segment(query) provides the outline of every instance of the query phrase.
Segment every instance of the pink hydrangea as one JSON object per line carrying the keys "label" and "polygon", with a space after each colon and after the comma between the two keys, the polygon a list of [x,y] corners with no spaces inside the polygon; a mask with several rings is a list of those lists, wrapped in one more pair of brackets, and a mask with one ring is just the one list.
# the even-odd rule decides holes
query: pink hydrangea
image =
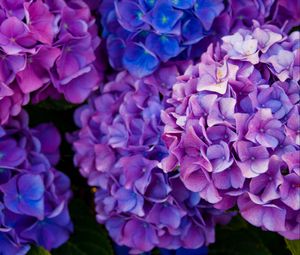
{"label": "pink hydrangea", "polygon": [[87,98],[91,91],[97,88],[102,78],[102,68],[94,63],[98,55],[96,51],[100,42],[95,20],[91,15],[87,5],[82,1],[77,0],[65,1],[56,0],[52,1],[43,0],[31,1],[19,0],[17,1],[0,1],[0,8],[0,107],[0,123],[2,124],[7,121],[9,115],[15,115],[19,113],[22,105],[28,103],[29,95],[34,95],[36,101],[53,94],[63,94],[66,100],[72,103],[81,103]]}
{"label": "pink hydrangea", "polygon": [[190,66],[183,75],[179,76],[173,88],[172,98],[167,101],[171,106],[162,113],[162,119],[165,124],[163,137],[169,151],[169,156],[163,159],[162,166],[165,172],[170,173],[179,171],[181,179],[187,189],[198,193],[200,197],[214,204],[215,208],[228,209],[237,204],[243,217],[251,223],[264,229],[277,232],[290,239],[298,239],[300,223],[296,216],[300,213],[299,180],[299,157],[292,157],[299,154],[299,94],[299,56],[299,32],[294,32],[289,36],[276,27],[269,25],[260,25],[255,20],[251,29],[243,29],[222,38],[222,44],[210,45],[198,64]]}

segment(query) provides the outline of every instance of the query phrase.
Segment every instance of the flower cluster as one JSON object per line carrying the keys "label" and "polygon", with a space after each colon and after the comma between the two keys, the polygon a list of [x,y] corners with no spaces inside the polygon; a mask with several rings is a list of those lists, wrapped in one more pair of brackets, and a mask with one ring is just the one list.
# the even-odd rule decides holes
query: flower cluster
{"label": "flower cluster", "polygon": [[299,105],[299,82],[300,47],[299,32],[295,32],[288,36],[274,26],[268,25],[261,26],[255,21],[251,29],[242,29],[231,35],[223,37],[222,44],[210,45],[198,64],[190,66],[173,87],[172,97],[168,102],[172,105],[161,115],[165,125],[163,137],[171,154],[161,162],[165,172],[176,172],[179,165],[181,180],[189,190],[200,193],[200,197],[214,204],[216,208],[227,209],[237,204],[243,217],[254,225],[270,231],[275,231],[290,239],[299,239],[300,190],[299,153],[300,138]]}
{"label": "flower cluster", "polygon": [[37,99],[43,98],[49,95],[62,93],[69,102],[79,103],[86,99],[90,92],[96,88],[101,78],[101,73],[93,63],[96,58],[95,51],[101,41],[97,35],[97,28],[88,8],[84,2],[79,0],[72,0],[68,1],[60,0],[49,1],[45,0],[30,1],[24,0],[9,1],[3,0],[0,5],[0,124],[6,122],[10,115],[16,116],[20,111],[21,106],[28,102],[30,93],[35,92]]}
{"label": "flower cluster", "polygon": [[0,127],[0,254],[7,255],[17,254],[21,255],[26,254],[30,248],[30,244],[35,244],[44,247],[49,250],[57,247],[63,243],[68,239],[73,227],[68,212],[68,201],[71,195],[69,179],[62,173],[58,171],[53,167],[59,160],[59,154],[58,149],[60,142],[60,136],[55,127],[51,124],[41,124],[31,130],[28,126],[28,116],[23,110],[17,117],[9,120],[6,125]]}
{"label": "flower cluster", "polygon": [[120,245],[125,245],[132,248],[131,252],[139,254],[143,251],[148,251],[156,247],[175,249],[180,247],[191,248],[197,248],[214,241],[214,227],[217,222],[225,223],[231,218],[200,198],[199,194],[187,190],[180,179],[178,174],[165,174],[159,166],[159,162],[167,155],[167,150],[161,138],[163,127],[160,117],[161,110],[166,107],[166,102],[171,86],[176,82],[175,78],[188,63],[177,63],[177,65],[162,66],[158,71],[144,79],[136,79],[124,71],[118,74],[112,81],[105,85],[101,95],[91,98],[88,105],[85,105],[78,109],[75,115],[75,120],[80,129],[73,138],[73,144],[75,151],[75,164],[80,167],[81,174],[87,178],[89,185],[96,187],[95,200],[98,223],[104,223],[114,241]]}
{"label": "flower cluster", "polygon": [[294,6],[298,4],[294,1],[288,0],[257,0],[253,1],[241,0],[231,0],[228,5],[224,0],[162,0],[158,1],[152,0],[103,0],[99,9],[103,31],[103,36],[106,40],[106,45],[111,66],[118,70],[126,69],[135,77],[143,77],[152,73],[163,63],[180,59],[196,59],[206,50],[208,44],[235,30],[251,26],[253,18],[262,23],[268,22],[280,26],[284,26],[287,30],[296,25],[300,18],[299,14]]}
{"label": "flower cluster", "polygon": [[159,67],[160,63],[175,59],[188,59],[197,57],[192,47],[209,35],[215,32],[218,28],[217,23],[220,25],[224,21],[214,22],[221,16],[222,12],[225,8],[223,0],[195,0],[181,1],[162,0],[158,1],[140,0],[103,0],[99,9],[103,30],[103,35],[107,40],[107,47],[110,63],[115,69],[126,69],[133,75],[139,77],[143,77],[152,73]]}

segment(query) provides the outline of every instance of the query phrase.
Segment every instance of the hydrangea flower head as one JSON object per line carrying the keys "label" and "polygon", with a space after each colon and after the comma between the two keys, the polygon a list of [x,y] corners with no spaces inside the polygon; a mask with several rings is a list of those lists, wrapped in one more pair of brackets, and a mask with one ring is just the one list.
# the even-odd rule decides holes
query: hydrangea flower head
{"label": "hydrangea flower head", "polygon": [[167,0],[158,1],[136,0],[132,1],[128,0],[116,0],[114,1],[104,0],[100,6],[99,10],[101,17],[101,22],[104,29],[103,35],[107,40],[107,45],[110,64],[117,69],[126,69],[132,74],[137,77],[143,77],[153,73],[158,68],[160,64],[170,60],[187,59],[191,58],[191,50],[193,46],[215,31],[214,24],[215,20],[220,16],[225,9],[225,6],[222,0],[207,1],[205,0],[175,1]]}
{"label": "hydrangea flower head", "polygon": [[208,203],[200,199],[199,194],[192,192],[185,188],[178,174],[165,174],[159,166],[160,162],[168,154],[167,149],[161,138],[163,127],[160,116],[161,111],[167,106],[166,100],[169,96],[177,74],[181,73],[188,63],[178,63],[174,65],[164,65],[150,76],[140,79],[135,78],[124,71],[116,75],[110,82],[105,85],[101,95],[95,95],[88,104],[79,108],[75,115],[75,120],[80,129],[73,138],[73,144],[75,151],[74,163],[79,166],[81,174],[87,178],[89,185],[96,187],[95,200],[98,223],[105,224],[111,236],[116,243],[130,247],[132,253],[139,254],[144,251],[149,251],[155,247],[174,249],[181,247],[190,248],[197,248],[210,243],[214,241],[214,227],[217,222],[225,222],[231,217],[215,209]]}
{"label": "hydrangea flower head", "polygon": [[[260,0],[250,1],[232,0],[228,2],[220,0],[162,0],[158,1],[140,0],[105,0],[100,4],[99,13],[103,30],[103,36],[106,40],[106,45],[110,64],[116,70],[127,70],[136,77],[144,77],[153,73],[161,64],[168,61],[197,59],[206,49],[209,43],[217,41],[223,36],[244,28],[250,28],[254,19],[261,23],[273,24],[283,28],[286,32],[299,23],[299,15],[293,7],[297,5],[296,1],[286,1]],[[259,47],[257,40],[244,33],[240,33],[232,38],[238,48],[231,54],[244,54],[245,59],[253,57],[252,61],[257,61],[257,56],[256,48]],[[263,36],[268,39],[268,32]]]}
{"label": "hydrangea flower head", "polygon": [[69,178],[54,168],[59,159],[59,153],[58,148],[60,144],[60,136],[57,129],[51,124],[41,124],[31,130],[28,126],[28,115],[23,111],[16,118],[10,118],[6,125],[0,128],[0,253],[5,255],[18,254],[26,254],[31,245],[42,246],[48,250],[56,248],[68,240],[70,234],[73,228],[68,211],[68,202],[71,195]]}
{"label": "hydrangea flower head", "polygon": [[97,28],[85,2],[76,0],[68,1],[51,1],[41,0],[33,1],[21,1],[0,1],[1,20],[0,31],[0,124],[6,122],[10,115],[16,116],[20,112],[21,106],[27,104],[30,94],[34,96],[36,101],[48,96],[56,97],[61,93],[70,103],[80,103],[85,100],[92,90],[96,89],[102,78],[102,71],[100,66],[95,65],[94,61],[99,54],[96,51],[100,42],[97,33]]}
{"label": "hydrangea flower head", "polygon": [[167,102],[171,105],[162,114],[162,119],[165,124],[163,137],[170,154],[162,160],[162,166],[165,172],[171,173],[179,170],[181,179],[187,189],[198,193],[202,199],[214,204],[215,208],[228,209],[237,204],[243,217],[251,223],[264,229],[277,232],[290,239],[298,239],[300,223],[295,216],[299,213],[299,157],[292,158],[299,153],[299,124],[295,124],[299,117],[299,79],[294,70],[298,68],[299,48],[299,32],[294,32],[288,36],[276,27],[271,25],[261,25],[255,20],[251,29],[241,29],[230,35],[224,36],[221,44],[210,45],[198,64],[189,66],[184,74],[179,76],[173,88],[172,96]]}

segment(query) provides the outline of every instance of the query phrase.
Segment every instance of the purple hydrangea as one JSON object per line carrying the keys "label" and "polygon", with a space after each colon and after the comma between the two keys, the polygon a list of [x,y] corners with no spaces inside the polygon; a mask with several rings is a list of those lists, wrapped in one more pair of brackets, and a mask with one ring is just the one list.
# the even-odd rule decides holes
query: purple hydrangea
{"label": "purple hydrangea", "polygon": [[61,0],[50,1],[46,0],[30,1],[21,0],[15,1],[2,0],[0,6],[0,124],[6,122],[10,115],[15,116],[20,112],[21,106],[27,104],[31,93],[35,97],[34,101],[38,101],[48,96],[56,97],[62,93],[66,100],[72,103],[81,103],[86,99],[92,90],[96,89],[102,78],[101,66],[93,63],[99,54],[96,50],[100,42],[95,21],[85,3],[79,0],[71,0],[67,1]]}
{"label": "purple hydrangea", "polygon": [[29,249],[31,244],[42,246],[48,250],[55,248],[66,242],[73,228],[68,211],[68,202],[71,196],[70,185],[68,177],[54,168],[59,159],[59,153],[58,148],[60,144],[60,136],[57,129],[51,124],[43,124],[31,129],[28,126],[28,116],[23,110],[16,118],[10,118],[6,125],[0,127],[0,253],[4,255],[19,254],[26,254]]}
{"label": "purple hydrangea", "polygon": [[88,179],[89,185],[96,188],[95,201],[98,222],[104,224],[108,230],[110,235],[116,243],[130,247],[132,253],[139,254],[144,251],[148,251],[156,247],[175,249],[180,247],[195,248],[214,242],[214,227],[217,222],[227,223],[230,217],[200,198],[198,193],[192,192],[185,188],[177,173],[165,174],[160,167],[160,162],[168,153],[166,148],[161,138],[163,127],[160,117],[160,112],[167,106],[166,99],[170,96],[171,87],[175,82],[176,75],[180,74],[186,67],[188,63],[178,63],[174,65],[164,65],[152,75],[142,79],[136,79],[125,71],[117,74],[110,82],[105,85],[101,95],[95,95],[90,99],[88,104],[79,108],[75,114],[75,120],[80,129],[72,138],[75,155],[74,161],[79,168],[82,175]]}
{"label": "purple hydrangea", "polygon": [[275,231],[290,239],[299,238],[300,221],[298,216],[300,212],[299,167],[299,99],[299,31],[288,35],[273,25],[261,25],[255,20],[252,28],[238,30],[234,34],[222,37],[222,44],[210,45],[198,64],[189,66],[183,75],[179,76],[173,88],[172,98],[167,101],[171,106],[162,113],[162,119],[165,124],[163,138],[169,150],[169,156],[162,160],[162,167],[166,173],[177,173],[179,169],[181,179],[187,189],[200,195],[202,199],[214,204],[215,208],[228,209],[237,204],[243,217],[249,222],[266,230]]}

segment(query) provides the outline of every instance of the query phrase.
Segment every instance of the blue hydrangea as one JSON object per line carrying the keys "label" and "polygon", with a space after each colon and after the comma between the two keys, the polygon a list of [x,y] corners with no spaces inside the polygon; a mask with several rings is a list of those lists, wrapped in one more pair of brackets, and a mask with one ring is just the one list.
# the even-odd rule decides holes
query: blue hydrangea
{"label": "blue hydrangea", "polygon": [[126,69],[133,75],[137,77],[143,77],[152,74],[159,66],[163,62],[196,58],[200,56],[201,51],[194,51],[193,47],[202,43],[204,38],[215,33],[215,20],[222,13],[225,8],[223,0],[162,0],[158,1],[154,0],[104,0],[100,6],[99,10],[101,17],[101,21],[103,28],[103,35],[106,39],[109,58],[110,63],[112,67],[119,70]]}

